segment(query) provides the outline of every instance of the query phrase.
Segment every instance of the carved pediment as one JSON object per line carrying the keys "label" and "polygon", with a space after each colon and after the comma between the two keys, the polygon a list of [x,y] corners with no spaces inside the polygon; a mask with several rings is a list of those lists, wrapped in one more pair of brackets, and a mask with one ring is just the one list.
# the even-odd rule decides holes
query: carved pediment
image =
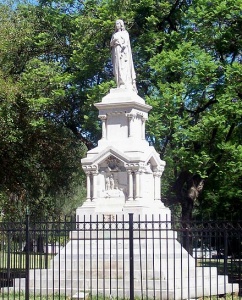
{"label": "carved pediment", "polygon": [[118,171],[120,169],[121,161],[114,156],[112,155],[111,155],[105,160],[107,161],[105,161],[110,171]]}
{"label": "carved pediment", "polygon": [[124,162],[119,158],[118,158],[112,154],[109,155],[109,156],[105,158],[102,162],[99,163],[99,171],[112,172],[116,172],[125,171]]}

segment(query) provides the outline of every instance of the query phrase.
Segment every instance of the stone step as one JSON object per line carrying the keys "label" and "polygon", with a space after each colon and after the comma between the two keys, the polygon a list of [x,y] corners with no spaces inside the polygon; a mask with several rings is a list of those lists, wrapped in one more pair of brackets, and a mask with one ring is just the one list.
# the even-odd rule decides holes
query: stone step
{"label": "stone step", "polygon": [[[49,279],[56,278],[85,278],[91,278],[109,278],[111,275],[111,278],[129,278],[129,266],[124,269],[122,264],[117,265],[115,264],[111,269],[106,267],[107,265],[100,264],[95,266],[93,265],[87,265],[82,268],[73,268],[72,270],[68,264],[67,267],[68,268],[59,270],[60,269],[36,270],[30,270],[30,278],[34,280],[36,278],[40,278],[40,277],[44,279],[49,278]],[[169,278],[173,280],[175,278],[179,278],[183,277],[185,279],[189,277],[199,278],[208,277],[217,277],[217,268],[202,267],[192,268],[188,269],[188,267],[171,269],[163,268],[164,269],[154,268],[153,265],[149,268],[143,267],[142,269],[138,268],[134,268],[134,277],[137,278],[155,278]]]}
{"label": "stone step", "polygon": [[[53,266],[57,268],[61,263],[61,266],[67,266],[71,265],[75,266],[81,263],[85,262],[86,265],[94,264],[98,261],[100,264],[109,263],[109,262],[118,264],[122,261],[126,262],[125,264],[130,261],[130,256],[126,255],[112,254],[113,255],[108,254],[74,255],[69,255],[63,256],[56,258],[50,262],[49,266]],[[189,262],[189,265],[194,268],[196,261],[188,257],[183,257],[181,258],[179,254],[175,255],[158,255],[146,254],[148,255],[135,256],[134,261],[139,265],[142,261],[142,265],[160,265],[165,266],[168,261],[171,261],[170,267],[177,265],[187,266]],[[172,257],[172,261],[171,260]]]}
{"label": "stone step", "polygon": [[[123,239],[127,241],[129,240],[130,233],[127,229],[123,230],[124,229],[117,229],[114,227],[111,232],[111,230],[110,229],[104,230],[103,228],[99,229],[94,228],[91,230],[88,229],[84,230],[79,230],[71,231],[69,236],[71,240],[98,240],[99,242],[103,240],[118,239]],[[138,230],[134,230],[133,232],[133,236],[134,240],[145,239],[175,239],[177,238],[177,234],[176,232],[169,229],[167,230],[161,228],[161,230],[159,229],[152,231],[148,229]]]}
{"label": "stone step", "polygon": [[[108,276],[109,277],[102,278],[76,277],[70,278],[48,277],[44,278],[42,277],[38,278],[36,275],[34,282],[30,280],[29,284],[30,288],[40,288],[45,289],[52,286],[55,290],[60,288],[64,286],[68,288],[87,288],[89,289],[96,288],[99,286],[111,287],[116,289],[122,286],[129,286],[129,277],[124,278],[116,278]],[[141,287],[151,289],[155,286],[159,288],[162,287],[166,287],[173,288],[171,287],[181,288],[197,286],[198,287],[205,286],[210,286],[208,282],[212,281],[214,286],[222,285],[224,286],[228,285],[228,278],[225,276],[221,276],[215,277],[210,276],[202,278],[200,277],[192,278],[193,277],[185,278],[182,277],[178,278],[152,278],[144,277],[141,281],[141,277],[137,278],[134,278],[134,284],[135,288]],[[24,280],[22,279],[15,279],[15,286],[20,286],[23,288],[25,287]]]}
{"label": "stone step", "polygon": [[[81,261],[72,262],[68,261],[66,265],[55,263],[50,265],[50,269],[63,272],[71,270],[75,271],[82,270],[88,271],[90,269],[98,269],[102,270],[104,267],[107,271],[112,270],[117,271],[129,270],[129,263],[124,264],[122,261],[118,261],[114,260],[109,261],[95,260],[89,261],[79,260]],[[134,270],[139,272],[143,271],[147,271],[161,272],[165,274],[169,273],[170,274],[180,272],[182,271],[184,274],[188,272],[188,270],[195,272],[195,264],[191,264],[188,269],[187,263],[182,265],[174,263],[165,264],[155,261],[140,261],[134,260]]]}
{"label": "stone step", "polygon": [[[130,240],[124,239],[107,239],[97,240],[93,237],[92,240],[88,239],[87,240],[83,239],[76,240],[72,240],[72,243],[62,250],[63,251],[67,252],[67,249],[70,249],[82,251],[83,247],[94,249],[114,249],[112,248],[119,249],[129,249]],[[133,245],[134,249],[142,249],[143,251],[151,249],[155,249],[164,251],[168,252],[173,249],[179,249],[180,251],[187,252],[181,245],[175,238],[169,239],[160,239],[160,237],[156,238],[142,238],[133,240]]]}
{"label": "stone step", "polygon": [[[98,292],[102,293],[108,291],[112,293],[122,294],[129,290],[129,278],[130,274],[129,265],[129,240],[116,240],[72,240],[52,259],[49,270],[31,270],[29,284],[33,292],[43,294],[49,293],[53,294],[63,292],[69,295],[77,293],[80,289],[89,290],[93,293]],[[197,261],[192,257],[181,246],[175,238],[163,240],[159,239],[155,240],[147,239],[134,240],[134,280],[135,294],[140,295],[141,291],[145,291],[151,298],[154,293],[157,295],[168,295],[169,299],[182,299],[197,295],[204,296],[223,294],[230,291],[238,291],[238,285],[229,285],[227,276],[217,276],[217,268],[201,267],[196,266]],[[23,279],[16,279],[14,283],[14,290],[25,289],[25,283]],[[181,295],[186,295],[182,298]]]}
{"label": "stone step", "polygon": [[[223,284],[211,285],[207,285],[188,287],[182,287],[182,288],[172,285],[168,286],[164,284],[165,285],[160,285],[153,284],[151,288],[145,286],[134,288],[134,295],[138,297],[161,299],[167,300],[174,299],[188,299],[202,297],[207,294],[216,295],[230,294],[237,290],[237,285],[227,284],[226,286],[222,283]],[[54,294],[54,292],[60,295],[65,295],[70,296],[74,295],[79,291],[83,293],[91,293],[92,295],[101,294],[107,296],[126,298],[130,296],[129,289],[129,284],[125,285],[121,285],[114,288],[112,285],[111,290],[109,285],[94,287],[93,285],[91,290],[86,286],[85,288],[77,287],[68,288],[67,286],[62,286],[54,291],[53,292],[53,288],[50,284],[48,288],[30,288],[30,294],[38,295],[39,294],[44,295],[48,294],[50,295]],[[2,288],[1,291],[2,293],[7,292],[17,293],[16,289],[12,288]],[[24,293],[24,288],[22,290]]]}

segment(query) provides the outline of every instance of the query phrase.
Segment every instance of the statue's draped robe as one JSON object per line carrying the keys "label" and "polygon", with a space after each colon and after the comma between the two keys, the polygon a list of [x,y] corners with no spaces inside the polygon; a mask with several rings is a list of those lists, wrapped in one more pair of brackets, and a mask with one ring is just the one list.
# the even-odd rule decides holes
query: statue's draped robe
{"label": "statue's draped robe", "polygon": [[124,31],[118,31],[113,34],[110,44],[112,48],[112,55],[113,73],[118,87],[136,90],[136,85],[135,81],[136,77],[134,69],[131,49],[129,35],[125,29]]}

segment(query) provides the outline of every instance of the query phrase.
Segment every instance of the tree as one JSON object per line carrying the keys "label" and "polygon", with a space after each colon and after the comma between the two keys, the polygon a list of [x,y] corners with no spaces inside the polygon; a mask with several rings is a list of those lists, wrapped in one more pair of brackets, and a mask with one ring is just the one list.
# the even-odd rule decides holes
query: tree
{"label": "tree", "polygon": [[66,212],[72,212],[76,205],[69,205],[68,210],[63,211],[63,206],[67,209],[67,202],[77,194],[83,198],[83,181],[84,175],[81,169],[80,159],[85,154],[86,148],[82,141],[77,138],[72,131],[50,116],[57,114],[55,109],[65,95],[65,91],[69,75],[64,73],[59,62],[40,58],[45,55],[42,46],[38,45],[35,30],[39,29],[36,15],[28,9],[24,6],[15,10],[5,6],[1,6],[0,53],[1,68],[0,73],[0,119],[1,125],[0,157],[1,169],[0,173],[1,203],[2,210],[6,219],[20,219],[25,213],[27,204],[32,214],[35,218],[47,215],[55,217]]}
{"label": "tree", "polygon": [[152,72],[152,81],[155,87],[149,97],[148,102],[154,107],[150,117],[149,128],[150,140],[156,146],[160,153],[169,163],[167,169],[167,178],[170,182],[164,196],[167,203],[178,202],[182,205],[182,215],[184,221],[190,220],[194,202],[204,186],[204,191],[201,197],[201,213],[210,214],[220,212],[237,214],[237,209],[241,204],[241,188],[239,184],[241,177],[241,127],[242,105],[240,90],[241,80],[241,33],[239,29],[241,18],[239,10],[241,2],[237,1],[208,2],[200,1],[193,1],[181,16],[180,23],[171,34],[165,36],[163,49],[155,54],[149,62]]}

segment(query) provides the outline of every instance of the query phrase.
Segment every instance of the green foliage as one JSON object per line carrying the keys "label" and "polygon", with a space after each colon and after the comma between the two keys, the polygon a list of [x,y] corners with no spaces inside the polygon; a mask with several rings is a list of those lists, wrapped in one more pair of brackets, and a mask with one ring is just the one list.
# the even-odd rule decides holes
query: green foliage
{"label": "green foliage", "polygon": [[[51,31],[47,26],[45,32],[40,32],[43,28],[39,18],[45,15],[49,17],[52,12],[48,13],[43,12],[39,15],[39,8],[25,5],[12,10],[8,7],[2,7],[1,15],[2,25],[0,32],[0,59],[1,63],[0,78],[0,121],[2,125],[0,131],[0,161],[1,165],[0,178],[0,196],[1,210],[4,214],[4,218],[12,220],[24,218],[27,205],[34,219],[49,215],[54,217],[73,212],[84,198],[85,188],[85,178],[81,168],[80,159],[85,155],[86,147],[76,134],[67,127],[62,120],[60,106],[68,101],[68,93],[67,88],[72,79],[72,75],[63,68],[63,62],[58,58],[64,50],[61,46],[61,32]],[[48,31],[52,33],[53,41],[58,34],[58,45],[49,39]],[[56,57],[53,50],[57,51]],[[62,31],[62,27],[57,29]]]}
{"label": "green foliage", "polygon": [[206,180],[204,191],[200,198],[200,213],[212,215],[218,213],[228,213],[239,216],[239,208],[242,202],[241,193],[241,123],[242,109],[241,78],[241,33],[239,26],[241,19],[241,1],[220,1],[206,2],[197,0],[193,2],[184,12],[180,20],[180,26],[166,37],[162,51],[156,48],[152,57],[149,61],[152,81],[155,86],[146,101],[154,107],[150,116],[148,132],[151,141],[169,163],[165,172],[165,180],[169,181],[164,197],[172,202],[172,186],[180,171],[187,171],[191,174],[197,174]]}

